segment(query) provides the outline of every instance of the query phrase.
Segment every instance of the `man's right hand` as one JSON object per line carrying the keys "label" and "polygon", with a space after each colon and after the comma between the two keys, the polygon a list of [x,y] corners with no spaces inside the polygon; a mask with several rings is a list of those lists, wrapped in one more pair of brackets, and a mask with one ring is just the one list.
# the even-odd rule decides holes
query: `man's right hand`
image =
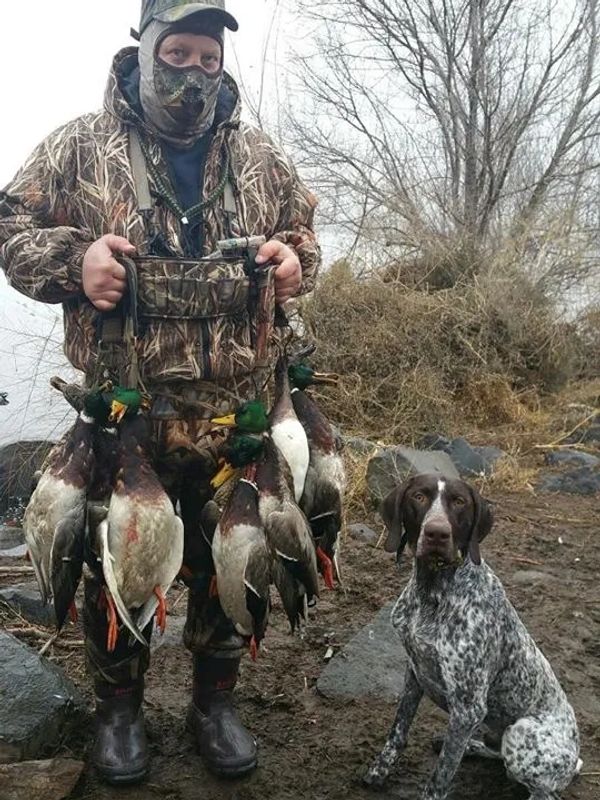
{"label": "man's right hand", "polygon": [[125,238],[111,234],[107,234],[99,239],[90,246],[84,256],[82,272],[83,286],[84,293],[98,310],[104,312],[113,310],[124,295],[127,287],[125,268],[114,258],[115,254],[123,254],[129,256],[135,255],[135,247]]}

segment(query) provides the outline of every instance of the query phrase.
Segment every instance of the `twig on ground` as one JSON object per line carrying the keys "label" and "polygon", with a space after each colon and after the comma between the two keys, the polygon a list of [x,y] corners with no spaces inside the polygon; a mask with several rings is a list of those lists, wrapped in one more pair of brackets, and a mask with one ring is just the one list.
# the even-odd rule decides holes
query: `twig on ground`
{"label": "twig on ground", "polygon": [[535,445],[533,449],[551,449],[563,446],[561,443],[591,420],[600,415],[600,408],[596,408],[581,421],[570,431],[562,435],[555,441],[545,445]]}
{"label": "twig on ground", "polygon": [[510,559],[516,563],[520,563],[528,565],[541,567],[545,564],[536,560],[524,557],[514,556]]}

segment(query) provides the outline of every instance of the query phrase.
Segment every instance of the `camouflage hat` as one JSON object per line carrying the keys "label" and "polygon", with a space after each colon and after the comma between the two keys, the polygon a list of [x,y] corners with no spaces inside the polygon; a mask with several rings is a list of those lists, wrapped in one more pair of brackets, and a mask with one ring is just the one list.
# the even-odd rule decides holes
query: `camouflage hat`
{"label": "camouflage hat", "polygon": [[153,19],[163,22],[170,23],[179,22],[187,17],[200,12],[212,12],[222,20],[224,26],[233,31],[237,31],[239,26],[235,18],[225,10],[225,0],[142,0],[142,9],[139,33],[141,34]]}

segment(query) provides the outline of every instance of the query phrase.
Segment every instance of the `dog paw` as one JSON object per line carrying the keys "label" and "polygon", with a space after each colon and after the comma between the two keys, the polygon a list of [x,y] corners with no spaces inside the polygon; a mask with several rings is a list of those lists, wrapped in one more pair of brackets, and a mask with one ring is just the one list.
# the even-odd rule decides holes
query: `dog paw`
{"label": "dog paw", "polygon": [[376,764],[363,775],[362,784],[369,788],[375,790],[380,790],[384,787],[387,777],[387,773],[381,770]]}

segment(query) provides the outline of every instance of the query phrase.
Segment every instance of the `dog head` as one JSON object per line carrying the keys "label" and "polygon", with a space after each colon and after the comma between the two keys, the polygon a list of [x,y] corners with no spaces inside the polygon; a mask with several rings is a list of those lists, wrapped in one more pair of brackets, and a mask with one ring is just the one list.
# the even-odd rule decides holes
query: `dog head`
{"label": "dog head", "polygon": [[392,491],[384,501],[381,513],[389,534],[384,548],[389,552],[397,551],[398,561],[404,549],[408,545],[416,559],[432,566],[456,566],[468,554],[474,564],[481,564],[479,544],[492,529],[493,515],[491,504],[480,495],[478,491],[461,480],[447,479],[437,474],[422,474],[414,477]]}

